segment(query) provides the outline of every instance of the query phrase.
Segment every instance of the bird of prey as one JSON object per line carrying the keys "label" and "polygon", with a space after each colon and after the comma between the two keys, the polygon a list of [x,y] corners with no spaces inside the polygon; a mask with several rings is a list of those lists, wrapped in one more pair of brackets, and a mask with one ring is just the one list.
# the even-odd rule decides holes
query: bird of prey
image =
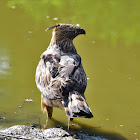
{"label": "bird of prey", "polygon": [[41,107],[43,111],[47,113],[48,118],[52,118],[53,107],[57,107],[63,109],[65,109],[66,114],[71,121],[74,117],[78,117],[91,118],[93,117],[92,113],[86,101],[84,94],[87,84],[87,78],[81,62],[81,58],[78,54],[76,49],[73,43],[73,39],[77,36],[81,34],[85,34],[85,30],[81,28],[78,26],[71,24],[65,24],[59,23],[47,29],[48,30],[49,30],[53,28],[52,38],[50,44],[45,52],[41,55],[41,59],[37,67],[35,79],[37,87],[41,92]]}

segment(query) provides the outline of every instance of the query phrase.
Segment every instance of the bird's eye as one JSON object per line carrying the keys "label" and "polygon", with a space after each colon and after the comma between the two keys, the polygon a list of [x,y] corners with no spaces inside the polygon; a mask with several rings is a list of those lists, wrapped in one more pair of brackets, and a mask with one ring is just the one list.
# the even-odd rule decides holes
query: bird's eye
{"label": "bird's eye", "polygon": [[77,30],[75,30],[75,33],[77,33]]}

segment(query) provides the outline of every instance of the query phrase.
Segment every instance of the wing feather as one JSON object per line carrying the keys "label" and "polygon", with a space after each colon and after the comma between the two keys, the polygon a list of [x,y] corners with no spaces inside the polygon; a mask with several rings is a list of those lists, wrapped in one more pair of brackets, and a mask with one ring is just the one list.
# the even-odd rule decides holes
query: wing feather
{"label": "wing feather", "polygon": [[66,54],[68,55],[64,55],[58,58],[58,56],[56,55],[51,55],[43,56],[38,65],[36,71],[36,82],[37,86],[43,95],[44,96],[48,99],[51,100],[62,99],[65,95],[69,94],[70,91],[74,90],[79,92],[82,94],[83,94],[86,88],[87,82],[86,75],[84,71],[81,63],[81,59],[79,55],[77,54]]}

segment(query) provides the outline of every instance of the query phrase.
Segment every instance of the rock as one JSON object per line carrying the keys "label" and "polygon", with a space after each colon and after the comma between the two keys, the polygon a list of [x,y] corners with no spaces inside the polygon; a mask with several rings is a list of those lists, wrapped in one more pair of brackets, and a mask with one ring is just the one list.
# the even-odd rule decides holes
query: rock
{"label": "rock", "polygon": [[76,139],[85,140],[107,140],[107,139],[99,137],[100,136],[87,136],[87,135],[82,133],[76,132],[76,138],[75,136]]}
{"label": "rock", "polygon": [[82,133],[76,132],[75,133],[73,138],[70,134],[71,133],[69,133],[64,130],[60,128],[54,128],[44,129],[40,129],[28,126],[22,125],[15,125],[17,126],[12,126],[12,127],[0,130],[0,140],[12,140],[10,139],[15,140],[19,139],[38,140],[74,140],[78,138],[78,139],[95,140],[107,140],[99,137],[92,136],[88,136]]}

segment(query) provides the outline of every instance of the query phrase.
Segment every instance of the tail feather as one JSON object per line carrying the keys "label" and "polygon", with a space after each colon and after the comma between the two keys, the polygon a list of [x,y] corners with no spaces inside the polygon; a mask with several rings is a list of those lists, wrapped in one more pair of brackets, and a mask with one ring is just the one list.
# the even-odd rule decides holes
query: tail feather
{"label": "tail feather", "polygon": [[73,93],[72,91],[66,99],[65,97],[63,102],[65,110],[67,116],[71,118],[77,117],[92,118],[93,116],[91,111],[86,102],[86,101],[82,95],[75,91]]}

